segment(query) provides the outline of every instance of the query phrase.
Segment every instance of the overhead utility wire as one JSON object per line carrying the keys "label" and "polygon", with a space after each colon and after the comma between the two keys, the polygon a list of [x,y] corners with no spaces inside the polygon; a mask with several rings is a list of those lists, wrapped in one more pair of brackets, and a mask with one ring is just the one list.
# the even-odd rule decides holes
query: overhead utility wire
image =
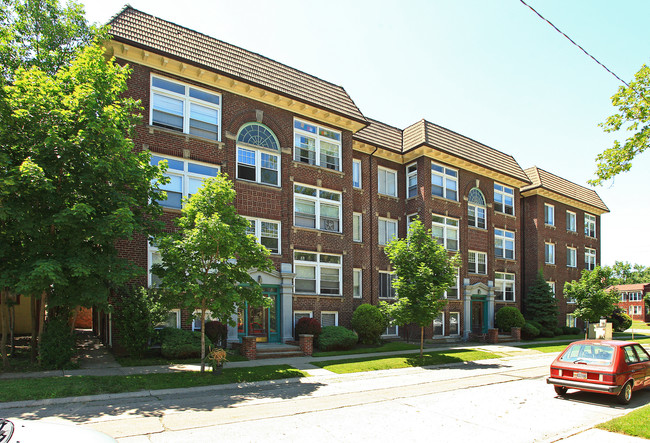
{"label": "overhead utility wire", "polygon": [[589,53],[581,46],[573,40],[566,34],[559,29],[552,23],[544,17],[537,11],[531,6],[527,4],[524,0],[519,0],[530,9],[543,20],[545,21],[557,31],[570,41],[571,43],[577,47],[585,54],[595,61],[598,64],[611,74],[617,79],[624,84],[629,88],[631,88],[629,84],[623,80],[612,71],[609,69],[602,63]]}

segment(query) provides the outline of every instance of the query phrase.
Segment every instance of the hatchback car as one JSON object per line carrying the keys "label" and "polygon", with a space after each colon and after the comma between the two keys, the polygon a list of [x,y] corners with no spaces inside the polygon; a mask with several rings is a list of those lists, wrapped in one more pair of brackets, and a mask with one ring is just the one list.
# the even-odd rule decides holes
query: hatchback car
{"label": "hatchback car", "polygon": [[624,404],[629,403],[633,392],[650,386],[650,354],[639,344],[634,342],[603,340],[586,340],[572,343],[552,362],[549,376],[546,383],[554,385],[555,391],[558,395],[563,395],[570,389],[615,395],[619,403]]}
{"label": "hatchback car", "polygon": [[28,420],[11,420],[0,418],[0,443],[38,443],[42,442],[55,443],[116,443],[115,439],[101,432],[76,426]]}

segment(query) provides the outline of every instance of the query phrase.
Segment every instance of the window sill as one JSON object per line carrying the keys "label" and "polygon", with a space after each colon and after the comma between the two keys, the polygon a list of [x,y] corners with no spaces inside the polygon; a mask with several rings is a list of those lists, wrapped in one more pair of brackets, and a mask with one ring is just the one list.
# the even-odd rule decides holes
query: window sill
{"label": "window sill", "polygon": [[513,263],[517,263],[517,259],[515,258],[507,258],[496,256],[495,255],[495,259],[500,260],[507,262]]}
{"label": "window sill", "polygon": [[279,185],[267,184],[254,181],[241,178],[237,178],[237,182],[239,182],[253,185],[261,187],[264,189],[268,189],[280,191],[283,188]]}
{"label": "window sill", "polygon": [[163,208],[163,212],[166,212],[176,214],[181,214],[183,209],[173,208],[161,206]]}
{"label": "window sill", "polygon": [[324,167],[319,165],[315,165],[303,162],[299,162],[299,161],[294,160],[292,161],[294,169],[300,167],[298,166],[305,167],[319,171],[322,171],[335,174],[341,177],[342,177],[346,176],[344,172]]}
{"label": "window sill", "polygon": [[385,198],[390,200],[399,201],[399,197],[391,195],[379,193],[379,191],[377,194],[378,198]]}
{"label": "window sill", "polygon": [[193,140],[201,141],[217,145],[221,149],[226,145],[223,142],[202,137],[168,129],[153,125],[147,125],[150,134],[157,132],[174,135],[181,137],[184,137],[186,142]]}
{"label": "window sill", "polygon": [[546,267],[547,266],[550,266],[555,267],[556,265],[555,263],[551,263],[545,262]]}
{"label": "window sill", "polygon": [[318,234],[319,236],[324,233],[324,234],[328,234],[338,236],[342,238],[344,233],[322,230],[314,228],[301,227],[297,226],[293,226],[293,228],[294,232],[299,231],[313,232]]}
{"label": "window sill", "polygon": [[487,228],[483,228],[470,225],[468,225],[468,228],[479,231],[483,232],[487,232]]}
{"label": "window sill", "polygon": [[397,300],[397,298],[395,297],[378,297],[379,300]]}
{"label": "window sill", "polygon": [[340,294],[326,294],[308,293],[304,293],[294,292],[294,295],[301,296],[317,297],[338,298],[342,298],[344,297]]}
{"label": "window sill", "polygon": [[556,226],[555,225],[545,224],[547,223],[544,224],[545,228],[552,229],[556,229]]}
{"label": "window sill", "polygon": [[494,214],[497,215],[501,215],[511,219],[516,220],[517,218],[515,215],[495,210],[494,209]]}

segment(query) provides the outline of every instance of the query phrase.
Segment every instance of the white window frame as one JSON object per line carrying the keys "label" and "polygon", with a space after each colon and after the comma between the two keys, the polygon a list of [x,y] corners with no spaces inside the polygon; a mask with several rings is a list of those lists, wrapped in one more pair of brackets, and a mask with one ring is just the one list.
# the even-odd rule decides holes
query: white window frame
{"label": "white window frame", "polygon": [[577,248],[569,247],[567,247],[567,267],[576,268],[577,266]]}
{"label": "white window frame", "polygon": [[338,326],[339,315],[338,311],[321,311],[321,325],[323,325],[323,315],[334,315],[334,325],[332,326]]}
{"label": "white window frame", "polygon": [[[279,152],[267,150],[238,143],[237,145],[236,160],[236,173],[237,179],[269,186],[281,187],[281,157]],[[262,181],[262,154],[265,154],[275,158],[277,165],[276,174],[277,172],[277,179],[275,183]],[[249,167],[253,166],[255,169],[255,180],[251,180],[240,176],[240,165],[246,165],[242,167]],[[240,151],[248,151],[254,153],[254,166],[247,163],[240,162]]]}
{"label": "white window frame", "polygon": [[[392,169],[386,168],[378,165],[378,172],[377,176],[378,186],[378,193],[384,195],[395,197],[397,197],[397,171]],[[391,184],[389,178],[393,177],[392,178],[392,182]]]}
{"label": "white window frame", "polygon": [[[296,273],[296,277],[294,277],[294,292],[301,294],[323,295],[324,296],[340,297],[343,295],[342,288],[342,262],[343,256],[339,254],[320,253],[312,251],[296,250],[294,253],[294,270]],[[315,288],[315,292],[299,292],[296,287],[295,280],[300,279],[298,276],[298,267],[309,268],[314,268]],[[321,288],[323,269],[338,270],[338,293],[323,293]],[[296,258],[296,254],[308,254],[315,255],[316,261],[303,260]],[[325,256],[338,258],[338,263],[325,262],[321,262],[321,259]]]}
{"label": "white window frame", "polygon": [[[514,206],[514,189],[510,187],[498,183],[494,183],[494,211],[514,216],[515,215]],[[511,200],[510,204],[506,203],[509,198]]]}
{"label": "white window frame", "polygon": [[545,242],[545,264],[555,264],[555,243]]}
{"label": "white window frame", "polygon": [[[162,160],[168,161],[168,168],[164,175],[170,178],[171,182],[164,185],[160,185],[160,189],[164,190],[168,193],[178,194],[178,192],[172,188],[174,181],[180,179],[181,183],[181,203],[179,206],[168,204],[169,200],[159,200],[158,204],[164,208],[182,210],[182,199],[190,196],[189,190],[192,182],[197,181],[201,182],[208,178],[215,178],[220,172],[222,168],[218,165],[195,161],[190,161],[185,159],[152,153],[150,164],[156,165]],[[190,171],[191,166],[198,167],[204,167],[216,170],[216,175],[208,175]],[[182,163],[183,170],[170,166],[177,163]]]}
{"label": "white window frame", "polygon": [[[487,275],[487,253],[479,251],[473,251],[469,250],[468,253],[468,273],[480,275]],[[484,268],[485,266],[485,272],[479,272],[481,263],[480,263],[482,257],[483,263]]]}
{"label": "white window frame", "polygon": [[[495,287],[494,291],[495,295],[495,301],[510,302],[516,302],[516,277],[514,273],[499,272],[495,272]],[[512,296],[512,300],[508,300],[506,295],[506,291],[507,287],[511,287]],[[500,287],[502,289],[499,291]]]}
{"label": "white window frame", "polygon": [[[353,298],[359,299],[363,298],[363,269],[359,268],[353,268]],[[356,288],[358,288],[358,296],[356,293]]]}
{"label": "white window frame", "polygon": [[[394,300],[396,297],[396,291],[392,286],[392,282],[396,277],[393,272],[385,271],[379,271],[378,286],[378,298],[386,300]],[[381,291],[382,284],[381,279],[381,275],[390,275],[388,288],[389,294],[394,294],[391,296],[382,296]]]}
{"label": "white window frame", "polygon": [[566,314],[565,323],[567,327],[576,327],[576,316],[572,313],[568,313]]}
{"label": "white window frame", "polygon": [[[417,163],[413,163],[406,166],[406,199],[416,197],[418,193]],[[414,185],[410,184],[414,178]]]}
{"label": "white window frame", "polygon": [[[205,138],[209,140],[221,141],[221,114],[222,97],[220,93],[157,75],[152,74],[150,78],[150,100],[149,125],[155,126],[197,137]],[[161,96],[169,99],[181,101],[183,110],[182,112],[183,126],[182,130],[175,129],[166,125],[154,122],[155,96]],[[217,112],[216,133],[216,139],[214,139],[195,134],[191,134],[190,119],[191,121],[191,109],[194,105],[203,107]],[[168,82],[185,88],[185,93],[183,94],[159,87],[153,85],[154,79],[158,79],[162,81]],[[200,93],[208,94],[218,98],[218,104],[213,103],[196,98],[191,96],[191,89]]]}
{"label": "white window frame", "polygon": [[[513,260],[515,259],[515,232],[502,229],[494,228],[495,236],[495,256],[498,258]],[[503,251],[501,255],[498,254],[499,249]],[[510,257],[508,253],[508,252],[511,252]],[[511,244],[511,248],[507,247]]]}
{"label": "white window frame", "polygon": [[[481,229],[487,229],[487,206],[475,203],[468,199],[468,226],[469,226]],[[479,188],[475,187],[470,190],[470,194],[475,190],[478,192],[483,200],[483,204],[487,202],[484,195]]]}
{"label": "white window frame", "polygon": [[[442,229],[442,237],[434,235],[434,238],[449,251],[458,251],[460,246],[460,238],[459,219],[448,217],[434,213],[432,216],[432,233],[434,233],[436,229]],[[450,233],[455,231],[456,237],[456,247],[454,248],[450,247],[450,242],[455,239],[450,239]]]}
{"label": "white window frame", "polygon": [[596,238],[596,216],[585,212],[584,217],[584,224],[585,236],[592,238]]}
{"label": "white window frame", "polygon": [[[444,297],[445,299],[454,300],[460,300],[460,290],[459,292],[460,284],[460,269],[458,268],[457,267],[456,272],[455,285],[452,286],[447,289],[444,293]],[[456,295],[455,297],[450,297],[449,292],[450,289],[455,289]]]}
{"label": "white window frame", "polygon": [[[298,183],[294,183],[294,209],[293,213],[294,217],[294,226],[307,229],[314,229],[326,232],[342,233],[342,193],[332,190]],[[297,201],[313,203],[314,205],[314,227],[297,225],[296,221],[297,217]],[[323,220],[321,220],[321,205],[337,206],[338,210],[338,229],[336,230],[323,229]],[[315,190],[315,195],[309,195],[297,192],[296,191],[297,186],[298,187]],[[322,193],[330,193],[338,196],[338,201],[324,197],[320,197]]]}
{"label": "white window frame", "polygon": [[566,227],[567,231],[572,232],[577,232],[577,216],[575,212],[567,210],[566,213]]}
{"label": "white window frame", "polygon": [[642,301],[643,299],[642,293],[640,292],[630,292],[628,295],[629,298],[627,299],[630,301]]}
{"label": "white window frame", "polygon": [[[281,255],[281,241],[282,237],[281,222],[277,220],[266,219],[249,217],[244,217],[251,222],[251,228],[248,233],[255,236],[259,244],[262,244],[262,223],[271,223],[277,225],[277,231],[278,235],[277,240],[278,246],[276,251],[269,249],[273,255]],[[265,238],[274,238],[266,236]]]}
{"label": "white window frame", "polygon": [[363,222],[362,224],[363,214],[361,213],[353,212],[353,242],[363,242],[362,228]]}
{"label": "white window frame", "polygon": [[153,275],[151,271],[151,268],[154,263],[160,263],[160,261],[154,259],[154,255],[160,256],[159,249],[155,246],[148,242],[147,261],[148,259],[147,268],[147,273],[148,287],[151,288],[155,287],[153,280]]}
{"label": "white window frame", "polygon": [[[449,332],[449,336],[460,336],[461,334],[461,329],[460,312],[450,312],[449,315],[450,328]],[[457,318],[456,326],[457,324],[457,332],[453,333],[452,330],[451,326],[452,322],[451,321],[453,317]]]}
{"label": "white window frame", "polygon": [[170,327],[172,327],[177,329],[181,328],[181,313],[180,309],[173,309],[169,310],[168,315],[174,314],[175,316],[174,326],[168,326],[167,322],[160,323],[157,325],[155,325],[155,328]]}
{"label": "white window frame", "polygon": [[[437,317],[433,319],[432,323],[432,327],[433,331],[432,338],[440,337],[444,337],[445,335],[445,318],[444,311],[441,311]],[[436,334],[436,322],[438,321],[442,330],[442,334]]]}
{"label": "white window frame", "polygon": [[[378,217],[378,244],[384,246],[388,244],[393,238],[398,238],[398,224],[397,220],[382,217]],[[388,230],[389,225],[393,227],[394,235],[389,237],[390,233]]]}
{"label": "white window frame", "polygon": [[596,263],[596,250],[591,248],[585,248],[585,269],[590,270],[590,271],[595,269]]}
{"label": "white window frame", "polygon": [[556,295],[556,282],[554,281],[547,281],[546,283],[550,288],[553,294],[553,297],[557,296]]}
{"label": "white window frame", "polygon": [[[198,322],[199,318],[201,315],[201,311],[200,309],[196,309],[192,314],[192,319],[191,330],[194,331],[199,331],[201,330],[201,326]],[[212,317],[212,315],[211,311],[207,310],[206,311],[205,316],[205,320],[206,322],[214,320]]]}
{"label": "white window frame", "polygon": [[[329,170],[341,171],[342,155],[342,135],[340,131],[314,123],[294,118],[294,122],[293,126],[294,132],[294,161],[321,167]],[[336,167],[331,167],[326,164],[322,164],[322,155],[324,155],[322,145],[324,143],[328,143],[338,148],[338,154],[336,157]],[[299,153],[299,149],[306,149],[298,145],[298,137],[304,137],[313,139],[314,143],[314,158],[304,157]],[[302,129],[298,126],[315,128],[315,132]],[[324,133],[329,133],[337,137],[337,139],[325,136]],[[311,149],[306,150],[311,152]]]}
{"label": "white window frame", "polygon": [[[300,310],[297,310],[293,311],[293,326],[295,330],[295,326],[300,318],[303,318],[303,314],[307,314],[308,318],[313,318],[313,311]],[[301,315],[297,320],[296,318],[296,314]]]}
{"label": "white window frame", "polygon": [[359,189],[363,188],[362,187],[362,176],[361,172],[362,170],[361,168],[362,164],[360,159],[353,159],[353,187]]}
{"label": "white window frame", "polygon": [[[398,337],[399,335],[399,326],[397,325],[389,324],[389,325],[386,329],[382,335],[382,337]],[[389,329],[395,328],[394,329],[394,333]]]}
{"label": "white window frame", "polygon": [[544,221],[545,225],[550,226],[555,226],[555,206],[547,203],[544,203]]}
{"label": "white window frame", "polygon": [[[432,196],[437,197],[444,198],[449,200],[458,201],[458,170],[453,169],[431,161],[431,192]],[[434,192],[434,185],[436,188],[441,188],[441,193]],[[441,184],[434,184],[434,181],[441,181]]]}

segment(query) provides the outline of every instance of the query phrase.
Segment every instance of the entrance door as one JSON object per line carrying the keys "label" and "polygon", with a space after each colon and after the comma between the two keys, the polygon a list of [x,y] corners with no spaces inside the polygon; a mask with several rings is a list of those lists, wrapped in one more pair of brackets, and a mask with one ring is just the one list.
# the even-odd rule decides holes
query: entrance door
{"label": "entrance door", "polygon": [[483,333],[483,302],[477,301],[472,301],[472,307],[471,311],[472,313],[471,317],[472,323],[472,332],[478,334]]}
{"label": "entrance door", "polygon": [[280,313],[281,305],[279,302],[279,286],[263,286],[263,292],[266,297],[272,301],[270,307],[256,307],[248,306],[243,310],[239,312],[238,336],[255,336],[258,342],[280,342]]}

